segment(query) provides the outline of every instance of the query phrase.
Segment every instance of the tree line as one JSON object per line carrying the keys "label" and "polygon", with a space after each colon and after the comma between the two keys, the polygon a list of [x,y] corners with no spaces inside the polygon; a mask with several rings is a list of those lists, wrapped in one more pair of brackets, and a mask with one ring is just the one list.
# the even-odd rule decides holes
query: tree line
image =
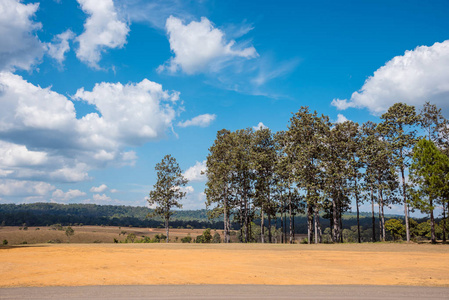
{"label": "tree line", "polygon": [[[404,212],[406,241],[410,241],[410,231],[409,212],[416,209],[430,216],[431,240],[436,242],[434,210],[437,205],[442,209],[442,239],[446,242],[446,214],[449,195],[449,135],[448,122],[436,106],[427,102],[418,113],[412,105],[397,102],[383,114],[379,123],[369,121],[361,125],[351,121],[335,124],[326,116],[313,112],[307,107],[302,107],[292,115],[286,130],[273,133],[269,128],[230,130],[225,129],[218,131],[214,143],[209,149],[206,165],[206,205],[212,218],[223,217],[224,243],[230,241],[231,222],[239,223],[241,242],[250,242],[255,220],[260,220],[260,242],[272,242],[272,221],[280,219],[284,230],[288,222],[286,241],[292,243],[294,234],[294,215],[306,214],[308,243],[323,243],[322,219],[329,219],[331,239],[334,243],[343,242],[343,215],[354,206],[356,210],[357,226],[357,241],[361,242],[359,207],[364,203],[371,203],[371,241],[384,241],[386,237],[385,208],[395,204],[403,204]],[[376,225],[376,213],[379,221]]]}

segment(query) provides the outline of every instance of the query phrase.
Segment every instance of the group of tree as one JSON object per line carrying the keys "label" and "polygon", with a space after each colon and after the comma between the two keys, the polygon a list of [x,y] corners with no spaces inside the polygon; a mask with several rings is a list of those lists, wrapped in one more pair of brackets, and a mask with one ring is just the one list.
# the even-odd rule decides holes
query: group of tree
{"label": "group of tree", "polygon": [[[285,131],[273,132],[267,128],[237,130],[233,132],[225,129],[219,131],[207,157],[206,205],[212,218],[223,217],[224,243],[229,242],[232,221],[239,224],[241,242],[252,242],[253,221],[259,218],[260,234],[259,242],[272,242],[272,220],[280,218],[284,242],[294,242],[294,215],[299,214],[307,215],[307,242],[322,243],[322,218],[329,219],[332,242],[343,242],[343,214],[354,206],[357,214],[357,240],[361,243],[361,230],[359,222],[359,206],[366,202],[371,204],[372,228],[371,241],[385,241],[386,229],[384,209],[400,203],[404,207],[405,233],[406,240],[410,241],[409,211],[416,209],[429,214],[432,233],[431,240],[435,242],[435,222],[433,214],[436,205],[442,208],[444,223],[449,196],[449,165],[448,122],[436,106],[427,102],[419,113],[415,111],[415,107],[402,103],[396,103],[383,114],[379,123],[369,121],[361,125],[351,121],[331,123],[329,117],[310,111],[308,107],[301,107],[291,118]],[[376,205],[378,209],[379,229],[375,223]],[[446,238],[446,226],[442,226],[444,242]],[[268,230],[267,240],[264,230]]]}

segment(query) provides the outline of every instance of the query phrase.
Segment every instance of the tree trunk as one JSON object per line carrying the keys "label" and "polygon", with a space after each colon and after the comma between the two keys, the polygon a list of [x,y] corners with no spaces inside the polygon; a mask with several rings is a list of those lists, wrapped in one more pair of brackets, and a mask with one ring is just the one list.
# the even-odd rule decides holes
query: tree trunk
{"label": "tree trunk", "polygon": [[342,210],[340,207],[339,214],[339,233],[340,241],[341,243],[345,242],[343,240],[343,236],[342,231],[343,233],[342,215]]}
{"label": "tree trunk", "polygon": [[373,187],[371,187],[371,196],[372,212],[372,238],[374,243],[376,241],[375,232],[375,220],[374,203],[374,196]]}
{"label": "tree trunk", "polygon": [[378,204],[379,212],[378,216],[379,222],[379,241],[380,241],[384,240],[382,238],[382,228],[381,215],[382,217],[381,212],[381,206],[379,194],[379,190],[377,191],[378,195],[378,202],[379,206]]}
{"label": "tree trunk", "polygon": [[284,207],[282,203],[281,214],[281,242],[282,244],[285,242],[284,233],[285,235],[284,220]]}
{"label": "tree trunk", "polygon": [[289,207],[289,243],[292,244],[293,242],[293,235],[292,212],[291,194],[289,192],[289,199],[288,203]]}
{"label": "tree trunk", "polygon": [[446,242],[446,214],[445,210],[446,211],[445,203],[443,200],[443,227],[442,231],[443,239],[443,244],[447,243]]}
{"label": "tree trunk", "polygon": [[357,188],[357,179],[355,182],[355,196],[356,200],[357,216],[357,225],[358,239],[358,243],[361,243],[361,235],[360,228],[359,211],[359,200]]}
{"label": "tree trunk", "polygon": [[268,220],[268,242],[271,243],[272,243],[272,238],[271,223],[271,214],[269,213],[267,214]]}
{"label": "tree trunk", "polygon": [[307,217],[308,229],[308,244],[310,244],[312,243],[313,235],[313,211],[314,209],[312,203],[311,205],[311,201],[308,201]]}
{"label": "tree trunk", "polygon": [[169,219],[167,216],[165,219],[166,236],[166,243],[169,243]]}
{"label": "tree trunk", "polygon": [[249,224],[248,207],[248,201],[246,192],[245,191],[244,200],[244,215],[245,233],[245,243],[248,243],[249,239]]}
{"label": "tree trunk", "polygon": [[332,203],[332,211],[333,217],[332,215],[333,222],[332,220],[333,225],[333,229],[332,238],[334,243],[337,243],[338,241],[338,229],[337,210],[337,205],[336,200],[334,195]]}
{"label": "tree trunk", "polygon": [[264,209],[262,204],[261,209],[261,225],[260,223],[261,229],[261,243],[265,243],[264,234]]}
{"label": "tree trunk", "polygon": [[317,211],[317,207],[315,207],[314,218],[314,243],[317,244],[318,244],[318,226],[317,221],[318,223],[317,218],[318,218]]}
{"label": "tree trunk", "polygon": [[[401,165],[402,186],[403,188],[403,194],[404,210],[405,222],[406,232],[406,236],[407,242],[410,242],[410,232],[408,214],[408,210],[406,198],[406,187],[405,180],[404,169]],[[402,155],[402,150],[401,152],[401,157]]]}
{"label": "tree trunk", "polygon": [[431,232],[431,240],[432,244],[434,244],[436,243],[435,228],[435,224],[433,208],[433,199],[430,199],[430,208],[431,206],[430,214]]}
{"label": "tree trunk", "polygon": [[381,214],[381,219],[382,237],[382,241],[385,241],[386,234],[385,227],[384,211],[384,207],[383,198],[382,190],[380,190],[379,193],[380,208]]}

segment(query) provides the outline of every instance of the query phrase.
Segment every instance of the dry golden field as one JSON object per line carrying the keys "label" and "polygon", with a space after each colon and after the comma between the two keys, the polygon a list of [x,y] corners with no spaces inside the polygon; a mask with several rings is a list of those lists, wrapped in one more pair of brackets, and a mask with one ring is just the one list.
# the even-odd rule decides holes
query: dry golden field
{"label": "dry golden field", "polygon": [[317,285],[380,285],[449,286],[449,249],[448,245],[384,244],[291,245],[270,244],[172,244],[43,244],[0,247],[0,286],[5,287],[32,286],[74,286],[97,285],[221,284]]}
{"label": "dry golden field", "polygon": [[[165,234],[165,229],[161,228],[116,227],[112,226],[88,226],[72,226],[75,234],[69,238],[71,243],[114,243],[114,238],[121,242],[125,241],[127,234],[135,233],[137,239],[147,236],[151,238],[158,234]],[[6,226],[0,229],[0,245],[5,238],[9,245],[17,245],[25,243],[28,244],[39,244],[57,241],[57,240],[64,244],[69,242],[64,230],[54,230],[51,226],[37,227],[30,227],[26,230],[20,229],[22,227],[12,226]],[[204,229],[170,229],[170,238],[171,242],[182,242],[179,240],[189,234],[193,238],[203,233]],[[221,234],[222,230],[216,230]],[[211,230],[213,235],[216,231]],[[126,235],[121,233],[126,231]]]}

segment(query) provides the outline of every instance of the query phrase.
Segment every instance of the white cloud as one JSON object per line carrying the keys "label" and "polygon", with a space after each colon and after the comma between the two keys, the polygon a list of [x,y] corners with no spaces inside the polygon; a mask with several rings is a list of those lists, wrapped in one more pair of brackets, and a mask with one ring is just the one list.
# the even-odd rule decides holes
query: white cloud
{"label": "white cloud", "polygon": [[238,57],[247,59],[257,57],[257,53],[254,47],[244,47],[236,44],[234,40],[226,41],[224,32],[214,27],[212,23],[206,18],[202,17],[200,22],[193,21],[186,25],[179,19],[171,15],[166,22],[166,29],[169,36],[170,48],[175,56],[171,58],[167,65],[163,65],[158,68],[159,72],[167,69],[171,72],[175,72],[180,69],[188,74],[192,74],[204,71],[216,71],[220,70],[225,62]]}
{"label": "white cloud", "polygon": [[91,113],[77,120],[73,103],[63,95],[54,92],[49,88],[43,88],[36,86],[9,72],[0,72],[0,102],[2,106],[0,113],[0,176],[11,179],[60,181],[73,182],[87,180],[91,169],[113,166],[133,165],[137,157],[134,151],[124,151],[125,147],[141,145],[149,141],[160,138],[171,127],[176,114],[176,105],[180,93],[164,91],[161,85],[145,79],[141,83],[123,85],[119,83],[102,83],[95,86],[92,91],[78,90],[74,98],[94,105],[99,113]]}
{"label": "white cloud", "polygon": [[201,174],[201,172],[206,171],[206,161],[200,162],[197,161],[195,165],[187,169],[184,174],[183,174],[185,178],[189,180],[189,182],[193,182],[197,181],[197,182],[206,180],[206,176]]}
{"label": "white cloud", "polygon": [[100,193],[106,191],[108,189],[107,185],[103,184],[99,185],[101,186],[96,187],[92,187],[90,190],[90,192],[96,193]]}
{"label": "white cloud", "polygon": [[0,3],[0,70],[10,70],[19,69],[30,70],[42,58],[44,51],[44,46],[36,36],[34,32],[41,29],[42,25],[32,20],[39,6],[39,3],[31,4],[23,4],[15,0],[2,0]]}
{"label": "white cloud", "polygon": [[265,126],[262,122],[259,122],[257,126],[253,126],[253,129],[257,131],[258,130],[262,129],[266,129],[269,127]]}
{"label": "white cloud", "polygon": [[108,202],[112,200],[110,197],[104,194],[94,194],[93,196],[93,200],[96,202]]}
{"label": "white cloud", "polygon": [[342,114],[338,114],[337,116],[337,120],[336,123],[343,123],[349,120]]}
{"label": "white cloud", "polygon": [[186,193],[186,195],[189,194],[193,193],[195,191],[193,187],[191,186],[184,186],[186,187],[181,187],[180,190],[181,191]]}
{"label": "white cloud", "polygon": [[[90,104],[96,106],[97,110],[101,113],[101,117],[96,113],[92,113],[85,116],[79,121],[79,130],[84,133],[83,139],[82,143],[88,145],[105,145],[109,148],[117,143],[131,145],[140,145],[149,140],[158,138],[165,133],[166,129],[171,127],[171,124],[177,114],[171,105],[179,99],[179,93],[175,92],[170,93],[163,90],[161,85],[145,79],[138,84],[104,83],[96,84],[91,92],[79,89],[74,96],[74,99],[85,101]],[[126,156],[133,155],[129,152]]]}
{"label": "white cloud", "polygon": [[216,119],[216,115],[214,114],[204,114],[195,117],[190,120],[184,121],[185,122],[180,122],[179,121],[178,126],[183,127],[195,126],[206,127],[210,125],[210,123]]}
{"label": "white cloud", "polygon": [[66,192],[61,191],[63,190],[57,189],[52,194],[52,201],[55,202],[65,202],[70,200],[73,199],[85,196],[87,194],[86,193],[76,189],[70,189]]}
{"label": "white cloud", "polygon": [[384,112],[393,104],[397,102],[403,102],[411,105],[420,106],[427,101],[440,107],[449,109],[449,39],[441,43],[436,43],[431,46],[420,46],[415,49],[410,51],[406,51],[404,55],[395,57],[380,68],[370,77],[366,80],[360,91],[354,92],[349,100],[334,99],[331,103],[339,109],[343,110],[350,107],[359,108],[368,108],[371,113],[378,115]]}
{"label": "white cloud", "polygon": [[46,43],[47,50],[47,54],[57,61],[61,65],[65,59],[65,53],[69,51],[70,49],[69,40],[72,40],[75,36],[73,32],[69,29],[62,33],[55,36],[52,43]]}
{"label": "white cloud", "polygon": [[76,54],[79,59],[94,68],[99,68],[98,63],[101,58],[101,53],[105,51],[108,48],[122,48],[125,44],[129,29],[128,25],[124,22],[120,21],[112,0],[77,0],[84,12],[89,15],[89,16],[84,25],[84,32],[75,39],[79,43],[79,47],[76,51]]}
{"label": "white cloud", "polygon": [[43,182],[30,181],[18,180],[2,179],[0,182],[0,196],[21,197],[40,196],[44,196],[53,190],[55,190],[55,187],[49,183]]}

